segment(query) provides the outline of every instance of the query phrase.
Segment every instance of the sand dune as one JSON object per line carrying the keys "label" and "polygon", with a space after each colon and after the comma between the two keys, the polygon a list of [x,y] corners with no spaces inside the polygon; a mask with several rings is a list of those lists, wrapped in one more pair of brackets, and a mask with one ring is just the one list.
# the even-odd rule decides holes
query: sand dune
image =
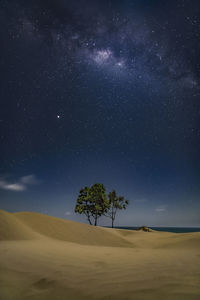
{"label": "sand dune", "polygon": [[23,222],[21,222],[19,218],[16,218],[14,214],[11,214],[4,211],[0,210],[0,240],[29,240],[38,237],[37,233],[30,228],[26,226]]}
{"label": "sand dune", "polygon": [[89,225],[61,219],[52,217],[37,213],[33,213],[25,212],[23,213],[14,213],[15,217],[19,220],[25,225],[32,230],[47,237],[60,240],[81,244],[88,245],[111,246],[119,246],[126,247],[133,245],[128,241],[122,237],[118,237],[113,233],[105,228],[100,227],[96,228]]}
{"label": "sand dune", "polygon": [[159,299],[166,300],[185,299],[189,300],[200,299],[200,233],[177,234],[162,232],[140,232],[93,227],[88,225],[51,217],[36,213],[18,213],[12,214],[0,210],[0,300],[22,300],[26,299],[37,300],[47,300],[112,299],[122,300],[129,299],[140,300],[144,299],[153,300]]}

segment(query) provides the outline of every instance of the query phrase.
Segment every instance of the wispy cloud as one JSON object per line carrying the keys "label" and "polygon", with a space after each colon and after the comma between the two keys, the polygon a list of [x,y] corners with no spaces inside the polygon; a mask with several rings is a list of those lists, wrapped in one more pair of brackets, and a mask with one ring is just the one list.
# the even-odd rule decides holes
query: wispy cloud
{"label": "wispy cloud", "polygon": [[28,175],[21,177],[13,182],[8,181],[6,178],[2,177],[0,179],[0,189],[8,190],[10,191],[14,191],[18,192],[27,190],[27,189],[29,185],[37,184],[40,182],[36,179],[35,175],[31,174],[32,175]]}
{"label": "wispy cloud", "polygon": [[156,212],[165,212],[167,209],[167,205],[164,205],[160,206],[156,208],[155,209]]}
{"label": "wispy cloud", "polygon": [[65,215],[68,216],[72,215],[72,212],[68,211],[67,212],[66,210]]}

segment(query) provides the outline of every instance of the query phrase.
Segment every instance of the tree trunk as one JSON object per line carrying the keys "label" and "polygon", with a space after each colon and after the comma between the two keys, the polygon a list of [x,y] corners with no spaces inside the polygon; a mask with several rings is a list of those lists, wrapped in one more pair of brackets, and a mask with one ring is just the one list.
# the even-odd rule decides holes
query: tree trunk
{"label": "tree trunk", "polygon": [[91,226],[92,224],[92,223],[89,217],[88,216],[88,221]]}
{"label": "tree trunk", "polygon": [[115,216],[114,207],[112,205],[112,213],[111,217],[112,223],[112,229],[114,226],[114,222]]}
{"label": "tree trunk", "polygon": [[97,216],[95,216],[95,221],[94,225],[97,226]]}

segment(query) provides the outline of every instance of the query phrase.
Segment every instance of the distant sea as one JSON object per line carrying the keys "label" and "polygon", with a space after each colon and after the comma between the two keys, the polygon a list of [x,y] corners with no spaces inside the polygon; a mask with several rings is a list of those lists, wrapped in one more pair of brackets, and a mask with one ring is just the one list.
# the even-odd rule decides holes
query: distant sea
{"label": "distant sea", "polygon": [[[157,231],[162,231],[176,233],[183,233],[196,232],[200,232],[200,226],[199,228],[197,227],[148,227],[150,228]],[[139,228],[140,227],[114,227],[118,229],[135,230]]]}

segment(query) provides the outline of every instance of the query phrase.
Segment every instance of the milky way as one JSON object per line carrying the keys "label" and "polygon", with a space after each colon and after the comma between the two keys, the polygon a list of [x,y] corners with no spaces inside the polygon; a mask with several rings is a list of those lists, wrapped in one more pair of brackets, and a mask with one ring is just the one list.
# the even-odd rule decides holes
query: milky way
{"label": "milky way", "polygon": [[[199,31],[198,5],[195,1],[192,13],[187,14],[187,8],[190,4],[186,1],[171,2],[162,5],[156,2],[151,5],[144,1],[140,6],[138,0],[132,3],[128,1],[123,5],[120,1],[114,5],[103,1],[88,2],[79,1],[74,4],[59,0],[57,4],[53,1],[17,1],[9,5],[4,3],[3,18],[9,17],[10,21],[8,26],[13,39],[29,40],[32,44],[44,43],[51,47],[52,55],[60,57],[62,65],[67,68],[62,70],[67,73],[69,64],[90,64],[94,63],[98,66],[104,67],[106,72],[111,70],[117,74],[121,68],[130,76],[129,80],[139,80],[142,84],[146,83],[155,84],[159,82],[169,85],[173,89],[177,85],[182,89],[194,89],[194,96],[199,95],[199,65],[197,65],[199,50],[198,45]],[[152,11],[154,7],[160,10],[158,14],[154,12],[148,12],[148,8]],[[169,14],[164,13],[165,9],[169,9]],[[62,62],[66,60],[66,65]]]}

